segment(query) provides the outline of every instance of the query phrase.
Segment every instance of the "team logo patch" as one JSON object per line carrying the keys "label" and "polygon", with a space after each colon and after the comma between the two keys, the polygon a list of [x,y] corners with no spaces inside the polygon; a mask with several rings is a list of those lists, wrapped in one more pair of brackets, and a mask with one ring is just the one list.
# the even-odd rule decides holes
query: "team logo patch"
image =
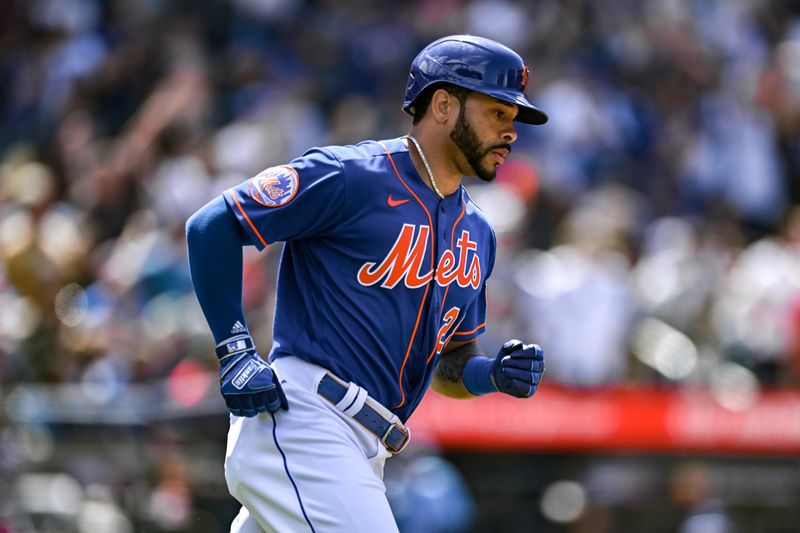
{"label": "team logo patch", "polygon": [[266,207],[279,207],[288,204],[297,194],[299,187],[299,177],[297,172],[294,168],[284,165],[269,168],[263,171],[250,180],[249,193],[253,200]]}

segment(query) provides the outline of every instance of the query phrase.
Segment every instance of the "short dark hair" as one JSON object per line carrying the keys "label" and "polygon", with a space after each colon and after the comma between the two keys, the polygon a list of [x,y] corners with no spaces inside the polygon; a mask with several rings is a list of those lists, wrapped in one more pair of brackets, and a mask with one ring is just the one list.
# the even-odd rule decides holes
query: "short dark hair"
{"label": "short dark hair", "polygon": [[413,115],[413,124],[415,125],[419,123],[427,112],[431,102],[433,94],[439,89],[443,89],[458,99],[462,107],[464,106],[469,94],[473,92],[469,89],[455,85],[444,83],[438,83],[426,88],[418,97],[410,109]]}

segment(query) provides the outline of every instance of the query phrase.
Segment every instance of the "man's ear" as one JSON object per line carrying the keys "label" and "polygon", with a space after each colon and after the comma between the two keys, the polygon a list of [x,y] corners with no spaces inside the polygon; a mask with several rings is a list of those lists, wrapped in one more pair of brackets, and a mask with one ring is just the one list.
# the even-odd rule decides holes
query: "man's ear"
{"label": "man's ear", "polygon": [[429,108],[432,115],[435,121],[440,124],[445,124],[459,115],[460,107],[460,103],[457,97],[451,94],[444,89],[441,88],[436,90],[432,96]]}

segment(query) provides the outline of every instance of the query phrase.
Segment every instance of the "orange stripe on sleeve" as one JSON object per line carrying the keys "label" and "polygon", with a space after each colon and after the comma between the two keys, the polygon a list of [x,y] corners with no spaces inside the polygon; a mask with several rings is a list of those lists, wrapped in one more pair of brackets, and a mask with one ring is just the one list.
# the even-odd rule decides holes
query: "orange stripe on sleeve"
{"label": "orange stripe on sleeve", "polygon": [[458,332],[454,333],[454,336],[461,336],[468,335],[474,333],[482,328],[486,327],[486,322],[484,322],[473,329],[469,331],[463,332]]}
{"label": "orange stripe on sleeve", "polygon": [[235,196],[232,191],[228,190],[229,194],[231,198],[250,227],[254,233],[258,238],[265,248],[268,244],[259,232],[249,217],[244,210],[240,203]]}

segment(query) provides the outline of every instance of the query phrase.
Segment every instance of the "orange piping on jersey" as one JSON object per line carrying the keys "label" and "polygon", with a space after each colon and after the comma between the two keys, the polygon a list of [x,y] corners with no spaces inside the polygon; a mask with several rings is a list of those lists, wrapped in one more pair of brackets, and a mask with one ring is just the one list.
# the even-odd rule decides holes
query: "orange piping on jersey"
{"label": "orange piping on jersey", "polygon": [[453,334],[455,335],[462,336],[471,334],[486,326],[486,322],[484,322],[472,330],[464,332],[457,332]]}
{"label": "orange piping on jersey", "polygon": [[424,305],[430,287],[429,283],[425,289],[418,313],[415,325],[407,349],[400,371],[398,379],[398,384],[401,395],[401,400],[394,408],[398,408],[404,404],[405,400],[404,391],[402,385],[402,379],[405,367],[419,326]]}
{"label": "orange piping on jersey", "polygon": [[[454,246],[454,238],[455,230],[458,224],[463,217],[465,210],[465,204],[462,197],[462,207],[461,212],[459,216],[454,223],[452,228],[450,249],[452,250]],[[439,316],[439,320],[441,320],[441,312],[443,312],[445,305],[446,298],[449,290],[450,284],[448,284],[445,290],[441,304],[440,309],[441,311]],[[438,337],[437,341],[431,353],[427,359],[426,364],[429,364],[435,354],[438,343]],[[451,339],[453,334],[451,334],[450,337]],[[453,331],[455,332],[455,328]]]}
{"label": "orange piping on jersey", "polygon": [[229,191],[229,194],[232,199],[243,216],[254,233],[258,238],[265,248],[268,244],[258,231],[249,217],[246,213],[243,208],[239,202],[236,198],[232,191]]}
{"label": "orange piping on jersey", "polygon": [[[398,408],[405,403],[405,396],[402,384],[402,379],[407,361],[419,326],[424,305],[430,285],[430,283],[426,285],[421,303],[419,308],[415,325],[411,335],[398,377],[398,385],[401,396],[401,400],[394,408]],[[410,187],[406,183],[400,174],[390,153],[384,144],[380,143],[388,157],[397,177],[403,185],[416,200],[426,213],[431,229],[430,233],[431,247],[431,271],[434,271],[434,258],[435,252],[434,229],[431,215],[423,203]]]}

